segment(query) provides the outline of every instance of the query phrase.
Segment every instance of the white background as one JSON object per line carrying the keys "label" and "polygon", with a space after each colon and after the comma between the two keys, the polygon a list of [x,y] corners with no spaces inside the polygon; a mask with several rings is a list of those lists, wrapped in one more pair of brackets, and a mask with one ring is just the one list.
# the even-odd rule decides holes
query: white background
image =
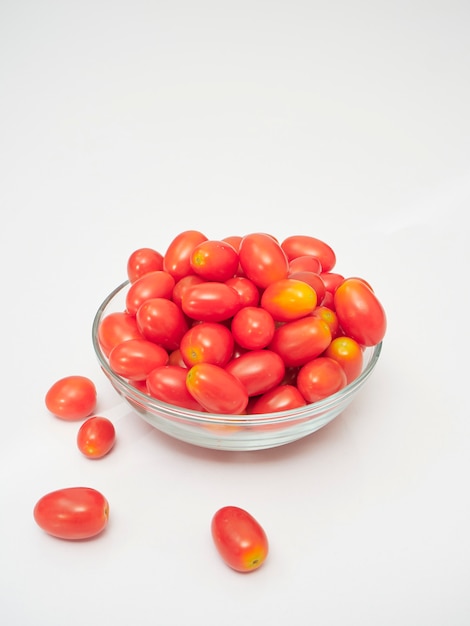
{"label": "white background", "polygon": [[[10,626],[248,624],[340,626],[462,626],[470,623],[470,561],[468,359],[469,267],[468,226],[464,223],[470,204],[470,5],[466,0],[304,1],[81,0],[2,0],[0,7],[0,266],[2,270],[0,484],[0,623]],[[169,438],[143,422],[114,392],[97,365],[90,340],[93,315],[106,294],[124,280],[128,255],[144,245],[163,251],[176,234],[191,227],[212,238],[263,230],[280,238],[301,233],[322,238],[335,249],[341,274],[361,275],[372,284],[388,313],[388,330],[379,364],[358,398],[339,418],[309,438],[281,448],[251,453],[227,453],[196,448]],[[83,458],[74,444],[78,425],[53,418],[44,407],[45,392],[56,379],[76,372],[94,379],[99,393],[97,412],[113,419],[119,438],[113,453],[98,462]],[[103,491],[111,505],[109,528],[95,540],[77,543],[53,539],[36,526],[31,513],[38,498],[54,489],[85,484]],[[211,515],[225,503],[244,507],[260,520],[270,538],[271,552],[263,568],[245,576],[223,565],[211,542]]]}

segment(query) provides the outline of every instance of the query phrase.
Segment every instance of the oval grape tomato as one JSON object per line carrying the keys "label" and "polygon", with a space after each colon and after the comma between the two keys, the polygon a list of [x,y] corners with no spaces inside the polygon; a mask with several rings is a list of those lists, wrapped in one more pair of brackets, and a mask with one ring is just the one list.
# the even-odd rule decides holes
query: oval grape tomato
{"label": "oval grape tomato", "polygon": [[87,419],[81,426],[77,434],[77,445],[79,450],[87,457],[91,459],[98,459],[108,454],[115,444],[116,436],[114,425],[109,419],[99,416],[95,416]]}
{"label": "oval grape tomato", "polygon": [[87,417],[94,411],[97,400],[97,392],[94,384],[88,377],[77,375],[71,375],[63,378],[55,382],[46,393],[45,402],[47,409],[54,415],[64,420],[78,420]]}
{"label": "oval grape tomato", "polygon": [[187,373],[186,384],[189,392],[203,407],[206,411],[214,413],[229,414],[238,415],[244,412],[248,403],[248,394],[246,389],[242,382],[232,374],[221,367],[210,363],[200,363],[193,366]]}
{"label": "oval grape tomato", "polygon": [[102,532],[107,525],[109,517],[109,504],[105,497],[97,490],[86,487],[70,487],[51,492],[43,496],[36,504],[33,511],[34,518],[39,527],[49,534],[62,539],[77,540],[90,538]]}
{"label": "oval grape tomato", "polygon": [[265,561],[268,555],[269,547],[267,535],[262,527],[256,519],[244,509],[234,506],[224,506],[214,514],[211,524],[211,533],[216,548],[225,563],[234,570],[245,573],[258,569]]}

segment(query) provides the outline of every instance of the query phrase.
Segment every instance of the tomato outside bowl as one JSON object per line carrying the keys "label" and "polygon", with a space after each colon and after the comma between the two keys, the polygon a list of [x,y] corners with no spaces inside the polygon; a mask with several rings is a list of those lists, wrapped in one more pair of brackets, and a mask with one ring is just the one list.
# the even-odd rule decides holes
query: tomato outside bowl
{"label": "tomato outside bowl", "polygon": [[290,443],[310,435],[325,426],[343,412],[366,382],[376,367],[382,348],[382,342],[365,349],[362,373],[343,389],[323,400],[294,409],[266,414],[238,415],[216,414],[191,410],[162,402],[141,391],[126,379],[116,374],[111,368],[98,340],[98,330],[102,319],[112,312],[125,312],[125,302],[129,281],[125,281],[111,292],[101,304],[93,320],[92,333],[93,347],[102,370],[114,388],[141,418],[160,431],[174,438],[200,447],[230,451],[246,451],[273,448]]}

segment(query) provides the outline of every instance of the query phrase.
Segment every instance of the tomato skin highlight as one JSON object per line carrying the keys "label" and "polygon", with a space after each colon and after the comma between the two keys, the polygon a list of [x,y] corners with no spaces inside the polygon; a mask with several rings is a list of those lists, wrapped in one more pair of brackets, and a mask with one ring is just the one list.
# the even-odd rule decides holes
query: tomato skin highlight
{"label": "tomato skin highlight", "polygon": [[246,276],[256,285],[263,289],[273,282],[287,277],[288,273],[288,260],[284,252],[278,242],[270,235],[263,233],[254,233],[244,236],[240,244],[239,251],[239,256],[240,264]]}
{"label": "tomato skin highlight", "polygon": [[207,411],[212,413],[229,414],[237,415],[242,414],[245,410],[249,399],[247,391],[245,387],[241,381],[222,367],[209,363],[199,363],[190,368],[187,374],[186,381],[187,388],[189,392],[203,407]]}
{"label": "tomato skin highlight", "polygon": [[216,548],[225,563],[231,568],[238,572],[247,573],[258,569],[266,560],[269,550],[269,543],[265,531],[256,519],[244,509],[234,506],[225,506],[218,510],[214,515],[211,522],[211,533]]}
{"label": "tomato skin highlight", "polygon": [[294,235],[288,237],[281,242],[281,246],[290,261],[296,257],[307,256],[315,257],[319,260],[323,272],[328,272],[336,265],[336,256],[334,251],[328,244],[317,238],[306,235]]}
{"label": "tomato skin highlight", "polygon": [[334,306],[341,327],[346,335],[351,337],[363,346],[375,346],[384,338],[387,326],[386,314],[382,305],[367,283],[357,278],[347,278],[337,288],[334,295]]}
{"label": "tomato skin highlight", "polygon": [[89,416],[95,408],[97,400],[97,394],[95,385],[89,378],[77,375],[71,375],[63,378],[55,382],[46,393],[45,400],[46,407],[52,414],[61,419],[73,421],[82,419]]}
{"label": "tomato skin highlight", "polygon": [[86,487],[71,487],[50,492],[39,499],[33,510],[33,517],[40,528],[52,536],[63,539],[72,540],[86,539],[97,535],[105,529],[108,523],[109,515],[109,504],[105,497],[97,490]]}
{"label": "tomato skin highlight", "polygon": [[85,456],[91,459],[98,459],[103,457],[108,454],[115,444],[116,436],[114,425],[109,419],[99,416],[95,416],[87,419],[81,426],[77,434],[77,446],[80,451]]}

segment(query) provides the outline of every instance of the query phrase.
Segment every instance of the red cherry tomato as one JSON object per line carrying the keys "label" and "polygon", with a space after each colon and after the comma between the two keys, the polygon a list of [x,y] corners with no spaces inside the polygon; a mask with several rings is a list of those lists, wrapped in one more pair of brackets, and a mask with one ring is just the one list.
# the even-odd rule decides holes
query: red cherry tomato
{"label": "red cherry tomato", "polygon": [[146,300],[152,298],[171,298],[175,282],[174,278],[167,272],[160,270],[156,270],[145,274],[135,281],[130,287],[126,295],[126,309],[129,314],[135,315],[141,304]]}
{"label": "red cherry tomato", "polygon": [[263,292],[261,298],[261,307],[268,311],[277,322],[285,322],[301,318],[313,311],[317,303],[317,296],[315,290],[307,283],[303,281],[290,278],[286,278],[270,283]]}
{"label": "red cherry tomato", "polygon": [[193,397],[189,392],[186,386],[187,369],[183,367],[175,365],[166,365],[155,368],[148,376],[146,382],[148,391],[151,396],[163,402],[196,411],[204,411],[202,407]]}
{"label": "red cherry tomato", "polygon": [[239,260],[244,273],[257,286],[263,289],[273,282],[287,277],[288,273],[288,260],[284,252],[279,244],[272,236],[262,233],[254,233],[244,236],[240,244],[239,251]]}
{"label": "red cherry tomato", "polygon": [[334,295],[333,293],[329,291],[325,291],[325,295],[321,303],[322,305],[334,310]]}
{"label": "red cherry tomato", "polygon": [[320,262],[323,272],[329,271],[336,265],[336,255],[332,248],[324,242],[314,237],[306,235],[294,235],[288,237],[281,242],[281,246],[290,261],[296,257],[307,256],[312,256],[317,258]]}
{"label": "red cherry tomato", "polygon": [[287,367],[298,366],[303,365],[312,359],[320,355],[328,346],[331,341],[331,332],[329,326],[321,319],[312,316],[308,316],[297,320],[291,321],[277,327],[272,341],[268,347],[279,354]]}
{"label": "red cherry tomato", "polygon": [[320,276],[325,286],[326,291],[330,292],[334,294],[337,288],[344,280],[344,276],[338,273],[332,272],[321,272]]}
{"label": "red cherry tomato", "polygon": [[236,343],[241,347],[250,350],[258,350],[266,347],[271,341],[274,335],[275,329],[275,322],[271,314],[266,310],[262,308],[254,306],[245,306],[236,313],[233,318],[231,324],[231,332]]}
{"label": "red cherry tomato", "polygon": [[346,386],[347,382],[346,374],[338,362],[333,359],[326,357],[319,357],[307,363],[300,368],[297,378],[297,387],[307,402],[312,403],[319,401],[339,391]]}
{"label": "red cherry tomato", "polygon": [[299,256],[291,259],[289,263],[289,272],[290,274],[298,272],[311,272],[319,275],[322,271],[321,263],[317,257],[305,255],[303,256]]}
{"label": "red cherry tomato", "polygon": [[47,409],[54,415],[64,420],[79,420],[89,416],[94,411],[97,400],[97,394],[95,385],[89,378],[77,375],[71,375],[63,378],[55,382],[46,393],[45,402]]}
{"label": "red cherry tomato", "polygon": [[109,419],[99,416],[95,416],[87,419],[80,427],[77,434],[77,445],[79,450],[87,457],[91,459],[98,459],[103,457],[108,454],[115,444],[116,436],[114,425]]}
{"label": "red cherry tomato", "polygon": [[259,414],[285,411],[299,408],[306,405],[306,400],[295,385],[287,384],[282,384],[266,392],[258,397],[249,407],[249,414]]}
{"label": "red cherry tomato", "polygon": [[190,257],[190,264],[193,271],[198,275],[208,281],[225,281],[234,276],[238,268],[239,264],[238,252],[227,242],[215,240],[207,240],[197,245],[193,250]]}
{"label": "red cherry tomato", "polygon": [[212,518],[211,527],[211,533],[216,549],[225,563],[234,570],[245,573],[258,569],[265,561],[268,555],[269,547],[267,536],[263,528],[253,516],[245,510],[234,506],[225,506],[218,510]]}
{"label": "red cherry tomato", "polygon": [[151,248],[143,247],[145,248],[140,248],[132,252],[128,259],[127,266],[127,273],[130,283],[134,282],[143,275],[148,272],[163,269],[163,255],[157,251]]}
{"label": "red cherry tomato", "polygon": [[248,394],[246,389],[242,382],[228,371],[221,367],[210,363],[199,363],[190,368],[187,374],[186,383],[189,392],[204,408],[208,412],[214,413],[238,415],[244,412],[248,403]]}
{"label": "red cherry tomato", "polygon": [[374,293],[362,279],[350,278],[344,280],[336,290],[334,296],[334,303],[339,322],[346,335],[351,337],[363,346],[373,346],[379,343],[385,335],[387,324],[386,315],[383,307]]}
{"label": "red cherry tomato", "polygon": [[172,275],[177,281],[189,274],[194,273],[190,264],[190,259],[193,249],[208,238],[202,233],[196,230],[187,230],[178,234],[170,243],[164,255],[163,262],[163,269]]}
{"label": "red cherry tomato", "polygon": [[259,395],[278,385],[283,379],[285,372],[285,367],[282,358],[276,353],[270,350],[250,350],[236,358],[232,360],[226,365],[225,370],[237,377],[244,384],[249,396]]}
{"label": "red cherry tomato", "polygon": [[249,279],[244,276],[240,276],[236,276],[231,278],[226,281],[227,285],[235,289],[238,293],[240,297],[240,304],[242,307],[249,306],[256,306],[259,304],[260,296],[260,291],[256,285]]}
{"label": "red cherry tomato", "polygon": [[228,328],[221,323],[213,322],[202,322],[190,328],[183,336],[181,340],[180,347],[181,356],[185,365],[189,367],[202,362],[212,363],[221,366],[225,366],[229,361],[232,356],[234,348],[234,339],[232,334]]}
{"label": "red cherry tomato", "polygon": [[178,348],[169,353],[168,365],[177,365],[183,368],[187,367],[182,358],[181,352],[182,351]]}
{"label": "red cherry tomato", "polygon": [[110,313],[103,318],[100,323],[98,329],[98,341],[104,354],[108,356],[114,346],[126,340],[133,339],[142,338],[142,335],[138,328],[135,317],[126,312],[119,311]]}
{"label": "red cherry tomato", "polygon": [[181,306],[184,313],[189,317],[196,320],[210,322],[218,322],[226,320],[233,316],[240,309],[240,297],[236,290],[223,282],[208,281],[187,288],[183,293]]}
{"label": "red cherry tomato", "polygon": [[362,371],[364,358],[362,348],[355,340],[350,337],[344,336],[340,336],[333,339],[323,355],[331,358],[337,361],[342,367],[346,374],[347,382],[350,383],[360,375]]}
{"label": "red cherry tomato", "polygon": [[163,298],[150,298],[143,303],[139,308],[136,314],[137,326],[143,337],[160,345],[169,351],[178,348],[182,337],[188,328],[188,324],[180,308],[171,300]]}
{"label": "red cherry tomato", "polygon": [[114,347],[109,356],[109,367],[118,375],[132,381],[145,380],[149,373],[157,366],[164,365],[168,362],[168,353],[162,346],[145,339],[133,339],[121,343]]}
{"label": "red cherry tomato", "polygon": [[330,329],[332,337],[333,338],[337,336],[339,331],[339,322],[338,317],[335,311],[331,308],[324,305],[321,305],[316,307],[312,313],[313,316],[321,319],[325,321],[328,325]]}
{"label": "red cherry tomato", "polygon": [[101,493],[94,489],[86,487],[72,487],[57,490],[44,495],[36,504],[33,511],[34,518],[39,527],[49,534],[62,539],[77,540],[89,538],[97,535],[103,531],[107,525],[109,516],[109,503]]}
{"label": "red cherry tomato", "polygon": [[172,300],[181,308],[182,301],[183,295],[187,288],[193,285],[200,284],[206,282],[203,278],[195,274],[191,274],[184,277],[177,281],[173,289]]}
{"label": "red cherry tomato", "polygon": [[222,241],[228,243],[238,252],[240,245],[241,242],[243,237],[238,235],[234,235],[232,236],[228,236],[223,238]]}

